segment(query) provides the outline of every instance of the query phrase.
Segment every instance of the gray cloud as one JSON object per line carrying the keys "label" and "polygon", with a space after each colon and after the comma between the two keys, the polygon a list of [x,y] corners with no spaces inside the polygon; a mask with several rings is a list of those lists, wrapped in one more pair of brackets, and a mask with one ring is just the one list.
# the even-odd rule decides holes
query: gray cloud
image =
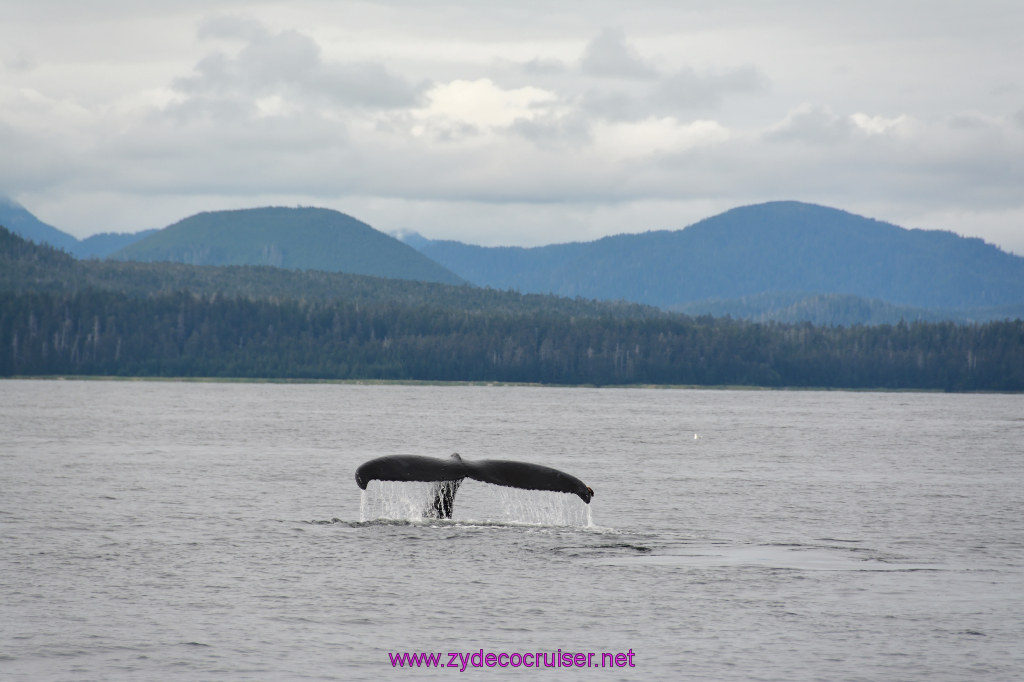
{"label": "gray cloud", "polygon": [[646,106],[645,98],[643,94],[621,90],[597,89],[591,89],[582,94],[580,101],[583,110],[593,116],[614,121],[626,121],[635,120],[646,117],[652,113]]}
{"label": "gray cloud", "polygon": [[714,107],[720,105],[724,97],[731,94],[754,94],[766,92],[769,86],[767,77],[753,66],[748,65],[715,73],[699,73],[691,67],[683,68],[662,79],[651,99],[652,103],[668,109],[689,109]]}
{"label": "gray cloud", "polygon": [[211,39],[215,38],[232,39],[238,39],[246,41],[253,41],[267,36],[269,31],[261,22],[253,18],[233,15],[215,15],[203,20],[196,35],[201,39]]}
{"label": "gray cloud", "polygon": [[585,91],[581,97],[582,108],[595,116],[616,121],[638,120],[653,116],[672,116],[683,117],[699,112],[708,113],[720,108],[728,97],[736,95],[757,95],[766,93],[768,89],[768,78],[753,66],[745,66],[714,73],[701,73],[690,67],[685,67],[663,77],[640,83],[629,83],[616,87],[595,86]]}
{"label": "gray cloud", "polygon": [[592,142],[592,129],[590,123],[585,116],[578,114],[559,118],[551,117],[527,120],[521,118],[516,120],[510,127],[510,132],[520,136],[543,148],[549,149],[556,148],[578,148]]}
{"label": "gray cloud", "polygon": [[[49,136],[28,132],[0,121],[0,149],[4,150],[0,158],[0,197],[27,191],[41,191],[68,182],[89,169],[89,162],[67,148],[66,141]],[[16,163],[5,162],[6,158],[16,160]]]}
{"label": "gray cloud", "polygon": [[8,70],[19,73],[27,73],[35,69],[37,64],[36,60],[30,55],[24,51],[20,51],[5,60],[4,65]]}
{"label": "gray cloud", "polygon": [[580,63],[582,71],[588,75],[600,77],[624,79],[652,79],[658,76],[657,70],[645,61],[626,43],[624,29],[606,29],[586,46]]}
{"label": "gray cloud", "polygon": [[983,130],[991,128],[991,122],[984,117],[974,112],[965,112],[956,114],[948,118],[948,124],[952,129],[965,130]]}
{"label": "gray cloud", "polygon": [[551,58],[535,58],[521,65],[525,74],[538,76],[559,75],[567,73],[570,69],[565,63],[560,60]]}
{"label": "gray cloud", "polygon": [[753,64],[714,70],[708,69],[698,70],[690,66],[683,66],[672,71],[662,72],[640,57],[629,45],[622,29],[606,29],[588,44],[580,60],[580,72],[585,75],[603,77],[596,82],[592,81],[579,97],[583,109],[592,115],[612,121],[633,121],[655,116],[684,116],[697,111],[707,112],[720,107],[728,96],[766,94],[769,90],[770,79]]}
{"label": "gray cloud", "polygon": [[364,61],[351,63],[328,62],[323,59],[320,48],[309,36],[294,30],[271,33],[257,23],[228,17],[222,17],[204,24],[200,31],[200,36],[242,38],[247,42],[235,58],[219,51],[209,55],[196,64],[193,75],[177,79],[173,86],[180,92],[208,100],[229,97],[260,97],[274,95],[287,96],[291,104],[302,105],[311,102],[327,102],[344,106],[379,108],[410,107],[420,101],[423,87],[413,85],[378,63]]}
{"label": "gray cloud", "polygon": [[765,139],[771,141],[796,141],[816,145],[828,145],[848,139],[853,130],[853,126],[849,118],[840,116],[824,105],[804,105],[793,111],[779,124],[767,130],[764,134]]}

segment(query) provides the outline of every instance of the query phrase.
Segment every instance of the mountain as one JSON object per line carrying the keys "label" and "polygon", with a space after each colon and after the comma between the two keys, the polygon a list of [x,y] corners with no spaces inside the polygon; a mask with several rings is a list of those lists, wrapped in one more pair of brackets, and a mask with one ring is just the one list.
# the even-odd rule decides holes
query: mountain
{"label": "mountain", "polygon": [[657,231],[608,237],[593,242],[562,244],[531,248],[474,246],[450,241],[428,241],[419,247],[423,253],[473,283],[496,288],[603,299],[623,299],[673,309],[696,311],[697,302],[720,303],[764,296],[792,298],[787,307],[800,300],[817,296],[847,296],[913,308],[971,310],[1001,306],[1024,307],[1024,258],[1008,254],[979,239],[961,237],[949,232],[912,230],[827,207],[788,201],[736,208],[677,231]]}
{"label": "mountain", "polygon": [[73,254],[79,243],[75,237],[39,220],[31,213],[15,201],[5,198],[0,198],[0,224],[14,233],[38,244],[47,244]]}
{"label": "mountain", "polygon": [[165,228],[112,254],[114,259],[142,261],[166,261],[199,265],[268,265],[289,269],[318,270],[461,285],[462,279],[409,246],[344,213],[322,208],[267,207],[261,208],[200,213]]}
{"label": "mountain", "polygon": [[137,233],[104,233],[90,236],[82,241],[77,238],[41,221],[19,204],[10,199],[0,198],[0,225],[25,238],[38,244],[46,244],[65,251],[78,258],[102,258],[156,231],[150,230]]}
{"label": "mountain", "polygon": [[313,306],[342,301],[358,306],[422,308],[444,317],[443,311],[471,312],[476,315],[511,317],[524,314],[569,319],[597,318],[627,320],[667,319],[671,315],[655,307],[619,302],[605,302],[518,293],[468,286],[311,270],[304,271],[265,266],[198,266],[166,262],[145,262],[91,259],[79,260],[50,246],[33,243],[0,226],[0,294],[17,295],[48,293],[75,295],[90,291],[144,299],[189,292],[198,297],[222,297],[252,301],[300,301]]}
{"label": "mountain", "polygon": [[78,258],[106,258],[115,252],[159,231],[155,229],[149,229],[134,233],[102,233],[96,234],[79,241],[76,247],[71,253]]}
{"label": "mountain", "polygon": [[729,316],[760,321],[810,321],[816,324],[894,323],[900,320],[975,322],[1024,317],[1024,260],[977,239],[964,238],[948,232],[911,230],[826,207],[794,202],[777,202],[737,208],[680,230],[614,236],[595,241],[530,248],[474,246],[457,242],[431,241],[412,231],[396,232],[396,240],[349,216],[325,209],[270,208],[197,214],[167,228],[131,234],[98,234],[81,241],[43,222],[15,202],[0,198],[0,224],[37,243],[52,245],[79,258],[115,258],[205,264],[268,264],[286,268],[323,270],[446,283],[472,283],[497,289],[604,300],[632,301],[694,315]]}

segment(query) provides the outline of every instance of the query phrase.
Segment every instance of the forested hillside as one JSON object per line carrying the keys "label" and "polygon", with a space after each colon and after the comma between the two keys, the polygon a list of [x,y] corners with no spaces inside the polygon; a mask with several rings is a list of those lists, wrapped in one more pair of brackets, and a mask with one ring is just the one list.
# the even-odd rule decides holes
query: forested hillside
{"label": "forested hillside", "polygon": [[769,293],[728,300],[713,299],[671,306],[667,310],[693,315],[730,316],[735,318],[766,322],[770,321],[790,323],[809,322],[815,325],[838,326],[851,326],[857,324],[896,324],[901,321],[943,322],[947,321],[963,324],[1011,319],[1024,319],[1024,304],[961,309],[941,308],[924,308],[888,303],[880,300],[840,294]]}
{"label": "forested hillside", "polygon": [[195,295],[185,292],[140,299],[101,291],[70,294],[39,293],[0,297],[0,375],[94,374],[103,375],[535,382],[565,384],[671,384],[971,390],[1024,390],[1024,322],[996,323],[980,326],[957,326],[950,323],[863,327],[849,329],[743,323],[701,318],[649,319],[574,317],[541,313],[503,315],[388,304],[362,306],[342,300],[319,302],[275,301]]}
{"label": "forested hillside", "polygon": [[919,323],[846,328],[756,323],[668,314],[649,308],[440,285],[251,267],[218,268],[163,264],[81,262],[0,231],[0,375],[79,375],[502,381],[608,385],[627,384],[676,384],[1024,391],[1024,321],[974,325]]}
{"label": "forested hillside", "polygon": [[78,260],[55,249],[30,243],[0,226],[0,292],[14,295],[35,292],[68,293],[97,290],[120,294],[132,298],[146,298],[185,291],[196,295],[237,297],[251,300],[346,301],[361,305],[396,304],[504,314],[518,314],[540,311],[550,314],[641,318],[666,314],[657,308],[624,302],[602,302],[545,295],[521,294],[462,285],[452,285],[331,272],[289,270],[268,266],[196,266],[158,262]]}
{"label": "forested hillside", "polygon": [[164,261],[197,265],[268,265],[288,269],[315,270],[454,284],[462,283],[462,279],[409,246],[347,215],[329,209],[272,207],[266,208],[200,213],[167,227],[112,254],[114,259],[141,261]]}

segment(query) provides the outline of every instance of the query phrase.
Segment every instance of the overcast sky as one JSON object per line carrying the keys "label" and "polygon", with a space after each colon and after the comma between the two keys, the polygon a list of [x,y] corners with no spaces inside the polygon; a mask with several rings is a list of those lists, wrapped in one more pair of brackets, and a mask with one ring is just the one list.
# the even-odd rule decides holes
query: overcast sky
{"label": "overcast sky", "polygon": [[595,239],[608,234],[678,228],[736,206],[786,198],[822,204],[911,227],[952,230],[1024,255],[1024,4],[1018,0],[832,0],[556,1],[396,0],[375,2],[222,0],[0,0],[0,194],[15,199],[43,220],[77,236],[165,226],[198,211],[271,205],[323,205],[352,215],[384,231],[407,230],[484,245],[530,245]]}

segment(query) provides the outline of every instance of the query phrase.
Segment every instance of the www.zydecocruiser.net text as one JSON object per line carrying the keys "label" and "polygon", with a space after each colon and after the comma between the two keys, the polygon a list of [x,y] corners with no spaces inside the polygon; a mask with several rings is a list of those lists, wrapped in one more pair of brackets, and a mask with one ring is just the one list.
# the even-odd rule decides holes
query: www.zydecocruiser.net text
{"label": "www.zydecocruiser.net text", "polygon": [[392,667],[408,667],[453,668],[463,672],[469,668],[492,667],[561,668],[593,668],[636,667],[634,661],[635,652],[631,648],[626,652],[564,652],[560,649],[552,652],[485,652],[481,649],[474,652],[387,652]]}

